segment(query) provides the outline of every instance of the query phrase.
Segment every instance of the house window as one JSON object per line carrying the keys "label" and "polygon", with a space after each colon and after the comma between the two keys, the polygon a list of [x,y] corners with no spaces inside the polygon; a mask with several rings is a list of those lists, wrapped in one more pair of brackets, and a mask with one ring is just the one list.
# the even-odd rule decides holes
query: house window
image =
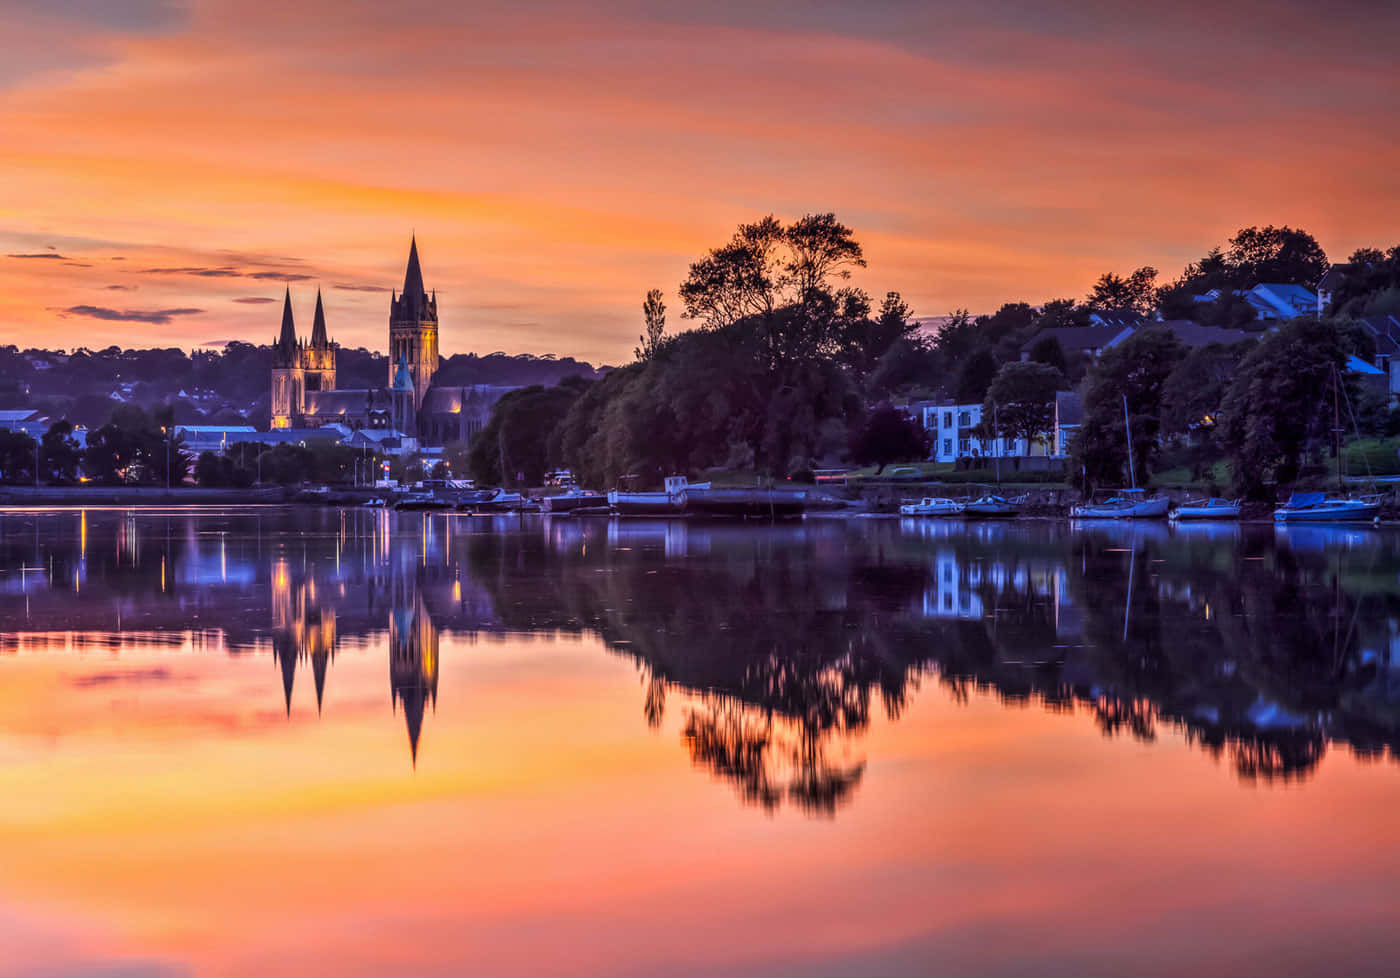
{"label": "house window", "polygon": [[971,417],[970,412],[966,411],[959,412],[959,425],[962,427],[967,427],[971,425]]}
{"label": "house window", "polygon": [[943,454],[946,456],[951,456],[953,451],[951,438],[945,438],[943,442]]}
{"label": "house window", "polygon": [[962,438],[959,442],[959,452],[964,455],[968,454],[970,446],[970,442],[968,438]]}
{"label": "house window", "polygon": [[953,413],[950,411],[945,411],[943,417],[943,427],[950,428],[953,426]]}

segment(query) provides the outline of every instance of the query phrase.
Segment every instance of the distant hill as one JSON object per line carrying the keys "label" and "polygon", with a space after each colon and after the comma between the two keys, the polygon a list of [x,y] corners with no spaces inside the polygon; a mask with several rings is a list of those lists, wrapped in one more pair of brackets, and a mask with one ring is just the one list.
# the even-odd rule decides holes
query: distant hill
{"label": "distant hill", "polygon": [[[63,418],[92,428],[104,424],[116,404],[174,405],[177,423],[251,423],[264,428],[268,422],[271,348],[231,340],[218,348],[206,344],[190,354],[176,348],[125,350],[114,346],[100,351],[80,350],[72,352],[0,346],[0,409],[35,408],[54,418]],[[486,356],[458,355],[445,359],[438,375],[442,384],[452,386],[483,385],[514,386],[551,385],[571,375],[594,379],[609,370],[569,358],[493,353]],[[337,387],[364,388],[388,385],[388,357],[362,348],[341,349],[337,355]]]}

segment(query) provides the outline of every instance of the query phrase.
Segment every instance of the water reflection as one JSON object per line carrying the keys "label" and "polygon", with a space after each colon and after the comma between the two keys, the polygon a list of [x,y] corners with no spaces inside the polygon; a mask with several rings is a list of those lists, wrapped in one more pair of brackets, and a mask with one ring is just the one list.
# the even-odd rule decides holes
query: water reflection
{"label": "water reflection", "polygon": [[1167,728],[1230,765],[1240,778],[1261,784],[1307,777],[1337,744],[1360,756],[1395,759],[1400,739],[1400,537],[1370,529],[1139,524],[964,524],[948,521],[810,521],[770,528],[675,521],[537,520],[353,511],[99,511],[0,514],[0,654],[163,647],[237,656],[268,654],[279,675],[278,707],[292,715],[298,676],[309,669],[317,713],[333,708],[334,664],[342,648],[387,647],[390,713],[402,712],[413,766],[438,694],[440,634],[593,634],[639,671],[638,724],[656,730],[673,710],[688,761],[758,808],[829,816],[855,801],[869,770],[863,737],[875,715],[896,721],[923,681],[937,681],[961,700],[987,693],[1007,704],[1086,714],[1106,735],[1152,742]]}

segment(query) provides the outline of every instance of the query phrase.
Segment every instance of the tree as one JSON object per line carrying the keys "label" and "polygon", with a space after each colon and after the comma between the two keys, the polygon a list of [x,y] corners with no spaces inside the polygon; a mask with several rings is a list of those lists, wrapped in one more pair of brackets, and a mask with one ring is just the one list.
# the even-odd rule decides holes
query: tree
{"label": "tree", "polygon": [[0,481],[13,484],[32,484],[35,480],[36,453],[37,447],[35,440],[25,432],[0,429]]}
{"label": "tree", "polygon": [[652,358],[660,348],[665,327],[665,307],[662,290],[653,289],[648,292],[643,304],[645,332],[639,339],[641,345],[635,349],[636,360],[646,360]]}
{"label": "tree", "polygon": [[466,460],[470,476],[483,485],[522,486],[542,486],[547,471],[560,467],[559,442],[554,436],[581,392],[581,384],[567,384],[548,388],[537,385],[508,392],[494,405],[489,421],[472,441]]}
{"label": "tree", "polygon": [[1031,361],[1006,363],[1000,368],[988,389],[982,412],[983,424],[995,435],[1013,441],[1024,439],[1028,446],[1051,430],[1054,424],[1056,395],[1063,378],[1058,370],[1045,364]]}
{"label": "tree", "polygon": [[867,379],[866,388],[869,397],[886,397],[912,389],[932,390],[943,372],[942,357],[916,334],[895,341],[881,357]]}
{"label": "tree", "polygon": [[955,363],[969,355],[975,350],[985,346],[985,339],[967,309],[959,309],[950,314],[938,330],[934,338],[934,348],[948,363]]}
{"label": "tree", "polygon": [[1270,479],[1282,487],[1297,480],[1307,447],[1329,442],[1334,410],[1333,384],[1340,384],[1339,393],[1355,398],[1352,382],[1343,369],[1351,351],[1342,333],[1331,324],[1310,319],[1299,319],[1266,336],[1242,361],[1221,404],[1220,439],[1230,455],[1234,483],[1241,492],[1258,492]]}
{"label": "tree", "polygon": [[1240,362],[1253,341],[1229,346],[1213,344],[1190,351],[1174,368],[1163,386],[1162,419],[1162,433],[1170,437],[1187,437],[1209,442],[1212,438],[1218,424],[1221,406]]}
{"label": "tree", "polygon": [[1086,298],[1086,305],[1096,311],[1130,310],[1145,314],[1152,311],[1156,304],[1157,291],[1155,285],[1157,270],[1149,266],[1142,266],[1125,278],[1109,273],[1103,274]]}
{"label": "tree", "polygon": [[1120,344],[1105,351],[1086,379],[1083,420],[1072,445],[1075,472],[1086,491],[1098,486],[1122,484],[1128,473],[1128,436],[1124,419],[1124,397],[1131,420],[1132,470],[1140,484],[1146,482],[1156,453],[1164,384],[1185,351],[1172,333],[1159,328],[1139,329]]}
{"label": "tree", "polygon": [[195,478],[200,487],[223,487],[231,485],[233,481],[234,462],[231,458],[207,450],[200,453],[195,464]]}
{"label": "tree", "polygon": [[978,350],[965,360],[958,377],[955,394],[956,401],[960,404],[981,403],[998,370],[998,365],[993,355],[988,350]]}
{"label": "tree", "polygon": [[889,292],[882,301],[878,312],[873,320],[855,320],[851,322],[853,333],[845,344],[848,350],[847,361],[859,377],[867,377],[891,348],[897,343],[908,340],[918,330],[918,323],[913,319],[912,311],[898,292]]}
{"label": "tree", "polygon": [[1071,299],[1048,300],[1040,309],[1034,321],[1034,326],[1038,330],[1088,325],[1089,321],[1088,310]]}
{"label": "tree", "polygon": [[921,460],[926,457],[928,449],[927,433],[917,420],[897,408],[887,405],[873,411],[852,444],[851,454],[859,464],[877,464],[877,475],[891,462]]}
{"label": "tree", "polygon": [[1029,354],[1031,361],[1054,367],[1062,376],[1067,373],[1067,364],[1064,352],[1058,338],[1052,335],[1047,335],[1038,339],[1030,349]]}
{"label": "tree", "polygon": [[82,452],[77,439],[73,437],[73,426],[66,420],[60,420],[51,424],[41,439],[41,449],[43,473],[47,480],[54,483],[70,483],[76,480]]}
{"label": "tree", "polygon": [[1232,268],[1235,287],[1247,289],[1261,283],[1295,284],[1314,288],[1328,268],[1327,256],[1314,237],[1303,230],[1269,225],[1263,228],[1251,227],[1240,229],[1231,240],[1226,260]]}
{"label": "tree", "polygon": [[808,215],[785,227],[772,214],[752,224],[741,225],[730,242],[692,264],[687,278],[680,288],[686,318],[696,319],[713,328],[729,325],[749,316],[766,315],[788,305],[810,306],[833,299],[832,281],[848,279],[852,268],[866,266],[861,246],[853,239],[851,229],[838,222],[832,213]]}

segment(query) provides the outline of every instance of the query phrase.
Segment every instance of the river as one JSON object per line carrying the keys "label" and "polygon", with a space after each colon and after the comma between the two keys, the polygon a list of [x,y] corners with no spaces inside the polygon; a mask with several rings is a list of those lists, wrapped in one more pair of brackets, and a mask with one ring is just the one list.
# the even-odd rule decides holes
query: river
{"label": "river", "polygon": [[782,525],[460,516],[330,508],[193,508],[0,511],[0,975],[768,975],[1395,975],[1400,958],[1400,532],[1367,528],[1113,525],[1072,530],[1062,523],[812,518]]}

